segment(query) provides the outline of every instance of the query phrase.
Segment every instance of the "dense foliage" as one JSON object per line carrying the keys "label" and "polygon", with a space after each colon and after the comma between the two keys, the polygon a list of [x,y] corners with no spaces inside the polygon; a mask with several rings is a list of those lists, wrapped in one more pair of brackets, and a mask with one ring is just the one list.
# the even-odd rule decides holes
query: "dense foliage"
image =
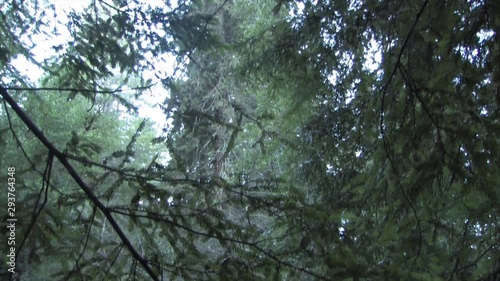
{"label": "dense foliage", "polygon": [[[463,280],[485,281],[500,279],[499,185],[500,181],[500,4],[493,0],[475,1],[423,0],[313,1],[292,0],[112,1],[93,0],[67,14],[45,0],[13,1],[0,5],[0,70],[3,107],[0,111],[0,182],[6,187],[9,167],[16,167],[16,274],[9,272],[8,256],[2,254],[1,279],[23,280]],[[139,113],[145,110],[142,99],[155,91],[165,98],[158,102],[166,121],[162,128]],[[22,61],[44,73],[38,80],[16,66]],[[7,189],[0,193],[2,223],[7,224]],[[40,44],[51,44],[49,57],[36,54]],[[10,250],[6,238],[0,244],[3,254]]]}

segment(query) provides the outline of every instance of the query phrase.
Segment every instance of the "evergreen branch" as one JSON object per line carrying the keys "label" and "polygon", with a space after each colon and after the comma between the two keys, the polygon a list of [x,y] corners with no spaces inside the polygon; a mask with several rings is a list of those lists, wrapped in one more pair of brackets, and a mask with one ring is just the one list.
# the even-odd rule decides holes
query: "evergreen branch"
{"label": "evergreen branch", "polygon": [[79,272],[81,267],[80,264],[80,260],[82,259],[85,252],[87,248],[90,237],[92,227],[95,220],[96,211],[96,207],[94,206],[91,217],[91,221],[90,221],[88,229],[87,229],[85,237],[84,236],[85,241],[82,249],[75,263],[73,270],[69,272],[67,277],[65,279],[69,279],[74,272]]}
{"label": "evergreen branch", "polygon": [[382,95],[380,114],[381,115],[380,120],[380,127],[381,133],[383,137],[385,136],[384,123],[384,111],[385,97],[387,93],[388,88],[398,69],[405,49],[410,39],[414,32],[415,28],[423,13],[429,1],[430,0],[425,0],[420,10],[417,14],[415,19],[407,35],[398,55],[396,62],[389,76],[387,81],[381,89]]}
{"label": "evergreen branch", "polygon": [[[382,93],[380,113],[380,130],[382,137],[384,148],[392,169],[395,175],[398,175],[397,169],[394,160],[391,155],[385,132],[384,125],[384,110],[385,97],[387,94],[388,88],[398,69],[405,49],[410,39],[414,32],[416,26],[429,2],[429,0],[425,0],[416,16],[414,21],[407,35],[398,55],[396,62],[391,72],[387,81],[382,88]],[[418,255],[420,252],[422,241],[422,231],[421,224],[416,208],[406,192],[398,179],[396,184],[401,191],[405,199],[409,205],[417,222],[417,226],[419,230],[419,244]],[[414,261],[416,261],[416,257]]]}
{"label": "evergreen branch", "polygon": [[255,243],[245,241],[219,235],[215,235],[208,233],[196,230],[177,222],[174,220],[170,220],[164,216],[155,213],[137,214],[132,214],[119,209],[110,209],[110,213],[111,212],[131,217],[146,218],[152,220],[156,222],[164,222],[171,225],[179,228],[196,235],[208,238],[212,238],[217,239],[223,241],[231,242],[243,245],[250,246],[254,246]]}
{"label": "evergreen branch", "polygon": [[[14,130],[11,119],[5,100],[2,100],[7,117],[8,123],[9,123],[9,127],[4,129],[1,129],[0,132],[10,130],[17,145],[20,148],[23,155],[29,163],[31,167],[31,169],[29,169],[23,172],[34,171],[43,177],[44,175],[42,172],[37,169],[35,163],[31,160],[23,146],[18,136]],[[60,194],[65,195],[62,191],[55,187],[53,184],[49,183],[49,186]],[[36,160],[37,156],[37,155],[33,156]]]}
{"label": "evergreen branch", "polygon": [[56,87],[39,87],[35,88],[17,87],[4,87],[2,88],[6,90],[27,91],[48,91],[71,92],[93,93],[106,94],[112,94],[129,91],[138,90],[147,90],[156,85],[156,83],[154,83],[154,84],[126,89],[121,89],[119,88],[115,90],[105,90],[83,89],[74,88]]}
{"label": "evergreen branch", "polygon": [[11,132],[16,143],[19,148],[20,148],[23,155],[28,161],[33,170],[36,170],[36,166],[34,162],[32,161],[28,155],[14,129],[8,108],[7,108],[5,99],[4,98],[3,103],[4,107],[9,125],[9,128],[8,128]]}
{"label": "evergreen branch", "polygon": [[185,230],[193,234],[209,238],[213,238],[222,241],[232,242],[238,244],[248,246],[253,248],[260,252],[269,258],[282,265],[290,268],[297,271],[303,272],[320,280],[330,280],[325,277],[315,273],[307,269],[302,267],[298,267],[288,262],[282,260],[270,252],[269,252],[258,246],[259,241],[254,242],[250,242],[246,241],[223,236],[217,233],[217,231],[215,235],[209,233],[201,232],[179,223],[173,220],[169,220],[168,218],[154,214],[143,214],[145,215],[132,214],[119,210],[111,210],[111,211],[125,216],[146,218],[150,219],[154,221],[160,221]]}
{"label": "evergreen branch", "polygon": [[117,247],[118,249],[116,254],[109,266],[104,275],[102,279],[100,280],[104,281],[111,270],[111,269],[116,262],[124,246],[123,243]]}
{"label": "evergreen branch", "polygon": [[243,114],[240,114],[238,118],[236,127],[238,128],[233,129],[231,136],[226,149],[222,157],[222,161],[225,161],[230,153],[234,147],[235,143],[235,141],[240,130],[239,128],[240,128],[242,120]]}
{"label": "evergreen branch", "polygon": [[234,130],[238,130],[240,126],[236,126],[232,124],[225,122],[219,118],[215,117],[211,115],[198,110],[193,109],[185,112],[184,111],[184,115],[187,116],[194,116],[192,117],[200,116],[205,118],[212,122],[228,128],[230,128]]}
{"label": "evergreen branch", "polygon": [[203,36],[207,30],[210,22],[215,16],[225,5],[229,0],[225,0],[207,19],[205,22],[205,24],[202,31],[198,37],[195,43],[188,52],[185,58],[183,64],[188,58],[191,59],[192,59],[192,54],[201,41],[201,40]]}
{"label": "evergreen branch", "polygon": [[[48,157],[44,174],[41,188],[37,198],[35,206],[33,210],[32,218],[25,235],[22,240],[17,249],[17,256],[20,253],[24,245],[38,218],[46,204],[48,200],[48,188],[50,184],[50,179],[51,175],[53,158],[54,157],[50,152]],[[44,196],[43,201],[38,209],[38,206],[42,197],[42,193]]]}
{"label": "evergreen branch", "polygon": [[279,264],[290,268],[297,271],[306,273],[307,274],[314,277],[319,280],[324,280],[326,281],[331,280],[326,277],[315,273],[303,267],[298,267],[288,262],[282,260],[270,252],[266,251],[257,245],[253,245],[253,247],[266,256]]}
{"label": "evergreen branch", "polygon": [[75,169],[69,162],[65,154],[57,149],[45,136],[42,131],[38,128],[17,103],[8,93],[4,87],[0,86],[0,94],[16,113],[29,129],[40,141],[48,149],[52,155],[56,157],[90,200],[97,206],[107,219],[116,233],[120,238],[131,254],[141,265],[145,271],[149,274],[153,281],[160,281],[148,264],[146,259],[136,250],[109,210],[99,199],[88,185],[84,182],[82,178]]}
{"label": "evergreen branch", "polygon": [[113,5],[103,0],[98,0],[98,2],[99,2],[103,5],[108,7],[114,10],[119,13],[126,13],[126,12],[121,10]]}

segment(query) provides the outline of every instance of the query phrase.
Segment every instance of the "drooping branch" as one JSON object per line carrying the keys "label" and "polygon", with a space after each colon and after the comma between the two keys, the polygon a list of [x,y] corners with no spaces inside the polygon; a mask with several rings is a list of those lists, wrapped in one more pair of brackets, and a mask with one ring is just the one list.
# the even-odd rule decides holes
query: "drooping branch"
{"label": "drooping branch", "polygon": [[152,280],[159,280],[157,276],[150,267],[146,259],[143,258],[134,247],[108,209],[93,192],[89,186],[84,181],[69,162],[65,154],[59,150],[47,139],[43,133],[26,114],[12,97],[8,93],[4,87],[0,86],[0,94],[16,113],[28,128],[40,141],[48,149],[50,153],[56,157],[65,168],[70,175],[87,196],[104,215],[111,225],[112,227],[135,259],[139,262],[146,272],[151,276]]}
{"label": "drooping branch", "polygon": [[151,89],[156,83],[144,86],[135,87],[128,89],[124,89],[118,88],[114,90],[106,90],[84,89],[76,88],[54,87],[40,87],[36,88],[16,87],[6,87],[3,89],[8,90],[31,91],[48,91],[71,92],[89,93],[106,94],[114,94],[123,92],[128,91],[139,91]]}

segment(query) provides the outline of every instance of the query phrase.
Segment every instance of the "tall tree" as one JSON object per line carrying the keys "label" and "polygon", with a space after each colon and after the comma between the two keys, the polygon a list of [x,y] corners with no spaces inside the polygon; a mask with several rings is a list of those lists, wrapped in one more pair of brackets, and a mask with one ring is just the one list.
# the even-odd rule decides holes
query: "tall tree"
{"label": "tall tree", "polygon": [[[2,112],[2,131],[13,136],[2,135],[5,147],[14,153],[16,145],[23,157],[14,162],[5,155],[1,165],[15,166],[19,172],[16,177],[26,176],[26,180],[18,183],[18,205],[25,207],[16,215],[27,222],[18,228],[16,275],[10,274],[11,279],[22,276],[31,279],[34,272],[46,265],[50,269],[43,278],[86,279],[96,275],[96,264],[108,270],[99,274],[100,278],[121,279],[130,274],[143,278],[148,275],[154,280],[158,280],[161,272],[157,255],[149,252],[162,242],[152,242],[159,236],[151,236],[152,229],[144,225],[139,232],[124,231],[127,224],[131,230],[138,223],[137,210],[145,211],[140,207],[160,203],[167,208],[165,191],[152,190],[151,172],[161,167],[157,154],[151,154],[151,145],[144,141],[144,136],[152,138],[152,132],[145,120],[127,122],[123,113],[113,112],[109,104],[113,103],[131,112],[138,111],[132,97],[124,93],[131,88],[138,95],[152,86],[146,79],[129,79],[140,75],[151,66],[144,56],[187,52],[186,48],[194,43],[194,37],[201,46],[207,34],[201,31],[208,17],[202,14],[185,16],[190,7],[182,3],[177,7],[167,6],[155,8],[137,3],[94,1],[80,12],[72,12],[69,16],[68,28],[72,37],[65,43],[54,46],[57,55],[40,65],[48,72],[38,88],[26,88],[23,79],[12,80],[13,74],[7,75],[6,80],[9,84],[1,92],[5,106]],[[21,6],[14,0],[7,9],[15,19],[23,13],[29,14],[34,9],[31,5]],[[12,44],[7,44],[5,52],[10,54],[17,50],[16,43],[22,46],[27,42],[21,37],[11,36]],[[22,132],[25,127],[20,124],[21,119],[40,142],[34,141]],[[2,63],[2,71],[8,69],[13,56],[6,56]],[[14,32],[5,19],[1,30]],[[27,187],[36,183],[41,185],[39,192]],[[185,44],[171,45],[172,37]],[[127,249],[130,255],[120,256],[123,248]],[[49,260],[43,261],[39,257],[43,254]],[[30,36],[42,36],[34,31]],[[117,122],[120,117],[126,121]],[[87,99],[86,103],[78,97]]]}
{"label": "tall tree", "polygon": [[[92,1],[87,8],[69,15],[70,40],[54,47],[57,55],[39,65],[47,72],[37,88],[28,88],[25,79],[10,69],[14,53],[30,57],[24,36],[3,21],[0,32],[10,35],[1,46],[2,94],[5,106],[0,113],[0,144],[9,151],[0,158],[2,165],[14,165],[18,171],[19,218],[30,223],[19,225],[18,241],[27,238],[24,246],[17,248],[22,278],[35,279],[40,268],[49,268],[44,278],[104,280],[144,279],[163,280],[496,280],[500,274],[498,247],[498,108],[500,8],[495,1],[442,1],[438,0],[392,1],[275,1],[189,1],[155,7],[136,1]],[[159,136],[136,114],[135,97],[152,88],[153,81],[140,77],[151,70],[169,94],[162,106],[170,123]],[[2,10],[4,19],[31,22],[30,9],[13,2]],[[176,74],[169,78],[156,64],[169,53],[177,56]],[[172,159],[166,164],[159,155],[167,149]],[[32,29],[33,36],[44,29]]]}
{"label": "tall tree", "polygon": [[[304,211],[312,207],[315,212],[307,212],[304,219],[293,219],[291,224],[309,231],[305,244],[315,254],[310,259],[318,272],[326,272],[334,279],[410,279],[485,280],[498,277],[496,221],[496,163],[498,111],[496,80],[498,21],[497,4],[490,1],[469,3],[438,1],[413,1],[405,4],[393,1],[339,2],[279,1],[273,10],[278,14],[284,13],[288,24],[268,26],[279,35],[250,50],[253,54],[249,62],[264,70],[261,76],[281,77],[283,86],[294,85],[300,101],[313,101],[312,115],[300,131],[303,150],[299,181],[314,189],[314,200],[305,200]],[[292,216],[299,217],[300,208],[293,211]],[[324,263],[313,263],[319,259]]]}

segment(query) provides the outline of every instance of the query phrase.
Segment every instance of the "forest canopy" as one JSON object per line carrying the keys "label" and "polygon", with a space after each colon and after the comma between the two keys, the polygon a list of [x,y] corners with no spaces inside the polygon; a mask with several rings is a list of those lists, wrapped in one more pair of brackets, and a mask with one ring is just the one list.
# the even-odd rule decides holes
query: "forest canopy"
{"label": "forest canopy", "polygon": [[500,279],[500,119],[500,1],[416,0],[317,1],[295,0],[196,0],[190,1],[102,0],[74,1],[61,10],[62,0],[13,0],[0,4],[0,221],[2,225],[0,280],[444,280],[491,281]]}

